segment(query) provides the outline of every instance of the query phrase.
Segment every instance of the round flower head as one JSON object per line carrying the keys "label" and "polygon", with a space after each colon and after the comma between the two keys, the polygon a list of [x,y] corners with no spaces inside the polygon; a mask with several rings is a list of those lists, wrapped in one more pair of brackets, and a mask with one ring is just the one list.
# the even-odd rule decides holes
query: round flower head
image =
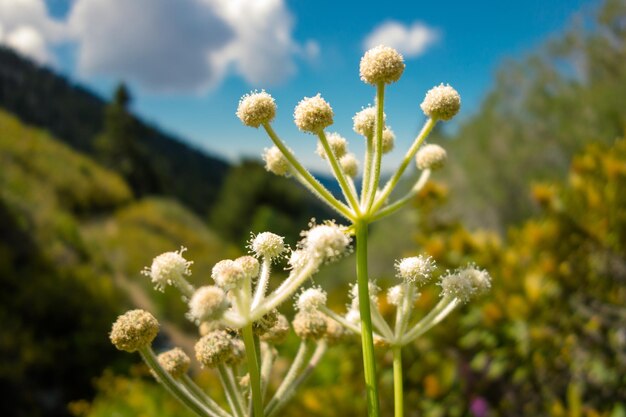
{"label": "round flower head", "polygon": [[187,250],[183,246],[179,251],[169,252],[164,253],[154,258],[150,268],[146,267],[141,273],[150,277],[157,290],[163,291],[166,285],[180,285],[184,280],[185,275],[190,276],[191,272],[189,268],[194,262],[188,261],[181,255]]}
{"label": "round flower head", "polygon": [[293,270],[294,269],[298,269],[306,265],[307,260],[307,256],[305,251],[303,250],[293,250],[289,258],[289,268]]}
{"label": "round flower head", "polygon": [[310,133],[317,133],[333,123],[333,111],[330,105],[318,94],[313,97],[306,97],[301,101],[299,102],[294,111],[294,121],[297,127],[302,131]]}
{"label": "round flower head", "polygon": [[387,292],[387,300],[389,304],[396,306],[400,306],[404,297],[406,293],[405,287],[401,284],[399,284],[389,288]]}
{"label": "round flower head", "polygon": [[[347,140],[337,133],[328,133],[326,136],[329,146],[336,157],[340,158],[347,153]],[[325,150],[320,141],[318,141],[316,152],[322,159],[326,159],[327,157]]]}
{"label": "round flower head", "polygon": [[285,341],[289,331],[290,327],[289,323],[286,317],[282,314],[278,314],[277,319],[274,325],[266,332],[262,335],[260,337],[263,341],[274,344],[279,344]]}
{"label": "round flower head", "polygon": [[213,267],[211,276],[217,285],[226,291],[238,287],[243,281],[245,277],[243,269],[233,260],[221,260]]}
{"label": "round flower head", "polygon": [[[361,135],[366,137],[370,137],[374,135],[375,131],[377,115],[376,107],[369,107],[365,108],[358,112],[353,116],[353,130],[357,133]],[[386,119],[386,114],[383,113],[383,123]]]}
{"label": "round flower head", "polygon": [[388,84],[398,81],[402,74],[405,68],[403,57],[399,52],[392,48],[380,45],[367,51],[361,59],[360,64],[360,74],[361,80],[369,84],[376,85],[381,83]]}
{"label": "round flower head", "polygon": [[350,308],[347,312],[345,316],[345,320],[349,323],[358,327],[360,327],[360,313],[357,306],[357,308]]}
{"label": "round flower head", "polygon": [[272,96],[264,91],[259,92],[254,92],[243,96],[240,100],[236,114],[243,124],[252,127],[258,128],[261,124],[270,122],[274,119],[276,112],[276,105]]}
{"label": "round flower head", "polygon": [[201,322],[214,319],[219,318],[226,309],[228,305],[224,291],[220,288],[216,286],[203,286],[196,290],[189,302],[189,308],[188,317],[195,322]]}
{"label": "round flower head", "polygon": [[242,362],[245,357],[245,346],[242,340],[238,338],[232,338],[231,343],[231,351],[227,358],[225,362],[230,365],[236,365]]}
{"label": "round flower head", "polygon": [[265,166],[266,170],[280,176],[286,176],[290,174],[290,165],[288,161],[278,147],[274,146],[273,147],[265,149],[263,156],[263,160],[265,161]]}
{"label": "round flower head", "polygon": [[406,282],[415,283],[419,285],[425,283],[430,277],[435,267],[435,264],[431,257],[427,257],[421,255],[414,257],[404,258],[396,262],[396,268],[398,276]]}
{"label": "round flower head", "polygon": [[263,232],[255,235],[250,244],[250,249],[254,252],[257,257],[265,257],[271,260],[275,259],[284,253],[286,249],[284,242],[284,238],[270,232]]}
{"label": "round flower head", "polygon": [[215,367],[226,362],[231,354],[232,346],[232,337],[225,330],[215,330],[202,337],[195,345],[195,351],[197,360],[205,367]]}
{"label": "round flower head", "polygon": [[326,316],[318,312],[299,311],[296,315],[293,321],[293,327],[296,334],[300,339],[314,340],[318,340],[325,336],[327,328]]}
{"label": "round flower head", "polygon": [[350,238],[343,232],[341,228],[332,222],[330,222],[320,225],[314,226],[303,234],[305,235],[302,244],[303,249],[308,256],[319,261],[331,261],[339,257],[345,253],[350,243]]}
{"label": "round flower head", "polygon": [[486,271],[477,269],[473,266],[469,266],[454,273],[445,276],[441,278],[440,286],[442,287],[442,296],[454,296],[465,302],[469,301],[473,297],[485,293],[491,286],[491,279],[489,275]]}
{"label": "round flower head", "polygon": [[158,361],[162,368],[176,379],[181,378],[188,370],[190,366],[190,359],[182,349],[177,347],[158,355]]}
{"label": "round flower head", "polygon": [[392,151],[394,147],[395,139],[395,135],[391,128],[387,127],[385,127],[383,131],[382,140],[382,154],[386,154]]}
{"label": "round flower head", "polygon": [[159,327],[159,323],[153,315],[143,310],[138,309],[129,311],[118,317],[112,327],[110,335],[110,340],[117,349],[129,352],[133,352],[150,345],[158,333]]}
{"label": "round flower head", "polygon": [[354,154],[349,153],[340,158],[339,162],[343,170],[346,175],[353,178],[357,176],[358,172],[358,161]]}
{"label": "round flower head", "polygon": [[449,85],[442,84],[429,90],[420,106],[426,116],[436,120],[449,120],[457,114],[460,109],[461,103],[461,99],[459,93]]}
{"label": "round flower head", "polygon": [[326,316],[326,329],[325,338],[329,345],[334,345],[344,340],[346,335],[346,331],[344,327],[339,323],[332,319]]}
{"label": "round flower head", "polygon": [[327,294],[321,288],[317,287],[313,287],[305,290],[300,294],[295,304],[296,308],[300,311],[310,311],[308,312],[318,311],[320,307],[326,304],[327,298]]}
{"label": "round flower head", "polygon": [[445,149],[438,145],[434,144],[426,144],[417,152],[416,157],[416,162],[418,169],[423,170],[427,169],[434,170],[441,168],[445,163],[447,156]]}
{"label": "round flower head", "polygon": [[256,335],[260,336],[264,334],[268,331],[275,326],[278,320],[279,314],[277,310],[271,310],[259,319],[253,322],[253,330]]}
{"label": "round flower head", "polygon": [[260,266],[258,260],[251,256],[243,256],[236,259],[235,262],[242,270],[246,278],[251,279],[255,279],[258,275],[260,270]]}

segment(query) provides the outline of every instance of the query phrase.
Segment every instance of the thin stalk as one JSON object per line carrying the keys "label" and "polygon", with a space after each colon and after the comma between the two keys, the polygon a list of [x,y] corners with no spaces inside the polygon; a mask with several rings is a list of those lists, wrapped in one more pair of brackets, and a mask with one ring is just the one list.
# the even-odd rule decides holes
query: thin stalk
{"label": "thin stalk", "polygon": [[353,178],[349,177],[346,177],[347,181],[352,193],[358,197],[358,195],[355,184]]}
{"label": "thin stalk", "polygon": [[382,205],[397,184],[400,178],[415,155],[417,151],[423,142],[430,133],[436,124],[436,120],[429,118],[415,139],[412,145],[405,155],[400,165],[396,171],[386,184],[379,196],[376,200],[371,211],[376,212]]}
{"label": "thin stalk", "polygon": [[453,296],[444,296],[436,306],[407,332],[402,337],[400,341],[400,345],[405,345],[423,334],[431,328],[440,322],[457,306],[462,302],[459,299]]}
{"label": "thin stalk", "polygon": [[285,393],[290,387],[306,365],[306,360],[309,353],[311,345],[308,341],[302,339],[295,357],[288,371],[273,397],[265,408],[266,414],[269,414],[281,401]]}
{"label": "thin stalk", "polygon": [[[359,304],[361,323],[362,348],[363,352],[364,372],[367,395],[368,413],[369,417],[378,417],[380,413],[379,406],[375,359],[374,355],[373,334],[370,306],[370,302],[360,302]],[[360,221],[354,224],[356,235],[357,281],[359,300],[369,300],[369,281],[368,277],[367,252],[368,224],[364,222]]]}
{"label": "thin stalk", "polygon": [[407,283],[403,283],[405,294],[400,305],[398,306],[396,311],[395,334],[395,340],[396,342],[400,340],[404,334],[410,317],[415,289],[412,284]]}
{"label": "thin stalk", "polygon": [[360,214],[360,209],[356,194],[353,193],[346,179],[346,176],[329,144],[325,134],[323,130],[319,130],[318,136],[323,147],[326,153],[327,159],[345,197],[348,202],[357,216]]}
{"label": "thin stalk", "polygon": [[366,208],[367,199],[371,190],[371,174],[373,162],[374,151],[373,136],[366,136],[366,150],[364,164],[364,168],[362,184],[361,189],[361,205],[363,210],[367,209]]}
{"label": "thin stalk", "polygon": [[269,385],[270,376],[275,357],[273,347],[269,345],[265,345],[265,350],[262,355],[261,374],[261,385],[263,397],[264,399]]}
{"label": "thin stalk", "polygon": [[228,403],[234,416],[239,417],[245,417],[244,406],[239,390],[225,365],[219,365],[217,368],[219,377]]}
{"label": "thin stalk", "polygon": [[251,307],[253,309],[260,304],[264,297],[268,285],[271,272],[271,260],[264,256],[259,277],[253,299]]}
{"label": "thin stalk", "polygon": [[252,400],[254,413],[254,417],[263,417],[263,404],[261,386],[261,382],[259,360],[256,349],[254,336],[251,323],[242,328],[242,335],[245,347],[247,360],[248,360],[248,371],[250,378],[250,383],[252,395]]}
{"label": "thin stalk", "polygon": [[385,340],[391,341],[394,337],[393,332],[373,301],[370,299],[370,310],[372,314],[372,319],[374,327],[383,335]]}
{"label": "thin stalk", "polygon": [[292,166],[302,177],[326,202],[337,210],[348,219],[353,219],[353,214],[347,206],[339,201],[321,184],[312,176],[308,170],[302,166],[290,150],[285,145],[275,132],[269,123],[264,123],[263,126],[273,142],[279,149]]}
{"label": "thin stalk", "polygon": [[320,306],[320,311],[329,317],[345,327],[350,330],[358,334],[362,333],[360,327],[353,324],[349,322],[343,317],[339,315],[325,306]]}
{"label": "thin stalk", "polygon": [[319,342],[307,366],[293,383],[288,388],[281,399],[273,408],[274,409],[268,411],[268,417],[275,416],[278,411],[291,399],[299,387],[305,382],[317,365],[327,350],[327,344],[323,341]]}
{"label": "thin stalk", "polygon": [[374,149],[374,169],[373,176],[371,180],[370,191],[367,202],[365,212],[369,213],[374,202],[376,193],[380,179],[381,164],[382,158],[382,137],[384,126],[384,100],[385,84],[380,82],[377,86],[376,108],[377,112],[375,144]]}
{"label": "thin stalk", "polygon": [[392,348],[393,356],[393,368],[394,390],[394,417],[403,417],[403,372],[402,365],[401,346],[395,346]]}
{"label": "thin stalk", "polygon": [[165,387],[168,392],[200,417],[213,416],[206,407],[206,406],[184,389],[170,374],[161,367],[155,354],[150,346],[147,346],[140,349],[139,352],[148,366],[156,375],[159,382]]}
{"label": "thin stalk", "polygon": [[431,170],[423,170],[417,182],[412,188],[405,196],[391,204],[381,209],[377,212],[371,218],[371,222],[378,220],[391,214],[398,210],[411,201],[424,186],[427,182],[431,174]]}
{"label": "thin stalk", "polygon": [[[338,214],[347,219],[351,221],[352,217],[347,216],[347,214],[328,202],[307,180],[294,169],[291,169],[291,175],[301,184],[306,188],[315,196]],[[349,211],[349,208],[342,203],[337,200],[345,209]]]}
{"label": "thin stalk", "polygon": [[200,401],[202,402],[212,411],[219,417],[232,417],[224,410],[201,389],[189,376],[190,375],[185,374],[181,379],[182,384],[186,389]]}

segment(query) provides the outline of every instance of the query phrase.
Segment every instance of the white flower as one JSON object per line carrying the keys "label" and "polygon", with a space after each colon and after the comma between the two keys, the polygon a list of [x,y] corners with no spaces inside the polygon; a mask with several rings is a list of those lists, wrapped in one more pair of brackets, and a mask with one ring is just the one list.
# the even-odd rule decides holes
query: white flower
{"label": "white flower", "polygon": [[160,255],[154,258],[151,267],[145,267],[141,273],[150,277],[157,290],[163,291],[166,285],[178,285],[185,275],[191,275],[190,267],[194,261],[188,261],[181,255],[187,250],[183,246],[179,251],[167,252]]}

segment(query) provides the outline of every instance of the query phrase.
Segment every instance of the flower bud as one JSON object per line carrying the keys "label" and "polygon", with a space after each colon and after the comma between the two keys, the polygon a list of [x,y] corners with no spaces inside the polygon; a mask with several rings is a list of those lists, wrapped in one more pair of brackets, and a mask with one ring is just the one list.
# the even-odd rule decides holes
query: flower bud
{"label": "flower bud", "polygon": [[349,177],[353,178],[357,176],[358,172],[358,161],[354,154],[349,153],[340,158],[339,163],[345,174]]}
{"label": "flower bud", "polygon": [[377,85],[381,83],[388,84],[398,81],[402,74],[405,68],[403,57],[399,52],[392,48],[380,45],[367,51],[361,59],[360,64],[360,76],[362,81],[372,85]]}
{"label": "flower bud", "polygon": [[314,226],[309,230],[304,233],[304,238],[301,244],[303,249],[308,256],[319,261],[332,261],[343,255],[346,252],[351,239],[343,232],[342,228],[331,222],[320,225]]}
{"label": "flower bud", "polygon": [[260,337],[263,341],[274,344],[279,344],[285,341],[289,331],[290,327],[289,323],[286,317],[282,314],[278,314],[277,319],[274,325],[266,332],[262,335]]}
{"label": "flower bud", "polygon": [[449,274],[441,278],[440,286],[442,287],[442,295],[447,296],[453,296],[457,297],[462,301],[466,302],[475,296],[481,295],[486,292],[491,288],[491,278],[486,270],[480,270],[471,265],[463,269],[456,271],[455,273]]}
{"label": "flower bud", "polygon": [[246,279],[253,279],[257,278],[260,270],[260,266],[258,260],[251,256],[243,256],[236,259],[235,262],[242,270]]}
{"label": "flower bud", "polygon": [[315,134],[321,131],[333,123],[333,111],[330,105],[318,94],[313,97],[305,97],[296,107],[294,111],[294,121],[297,127],[302,131]]}
{"label": "flower bud", "polygon": [[318,312],[299,311],[296,315],[292,323],[296,335],[302,339],[313,340],[318,340],[325,336],[327,327],[326,316]]}
{"label": "flower bud", "polygon": [[339,343],[345,339],[346,335],[346,330],[341,324],[334,320],[326,316],[326,325],[327,325],[326,329],[325,338],[329,345],[334,345]]}
{"label": "flower bud", "polygon": [[138,309],[129,311],[118,317],[112,327],[110,335],[110,340],[117,349],[129,352],[134,352],[144,347],[149,346],[156,336],[159,329],[159,323],[153,315],[143,310]]}
{"label": "flower bud", "polygon": [[197,360],[205,367],[215,367],[226,362],[229,358],[233,346],[232,341],[232,337],[225,330],[215,330],[202,337],[195,345],[195,351]]}
{"label": "flower bud", "polygon": [[389,304],[396,306],[400,306],[404,297],[406,294],[406,289],[402,284],[398,284],[389,288],[387,292],[387,300]]}
{"label": "flower bud", "polygon": [[445,163],[447,156],[445,149],[438,145],[434,144],[427,144],[422,147],[416,154],[416,162],[418,169],[423,170],[427,169],[434,170],[441,168]]}
{"label": "flower bud", "polygon": [[295,307],[300,311],[310,311],[308,312],[318,311],[320,307],[325,305],[327,300],[327,294],[321,288],[317,287],[313,287],[305,290],[300,294],[296,302]]}
{"label": "flower bud", "polygon": [[243,269],[233,260],[221,260],[213,267],[211,276],[217,285],[226,291],[238,287],[243,281],[245,277]]}
{"label": "flower bud", "polygon": [[[336,158],[340,158],[347,153],[347,140],[337,133],[328,133],[326,136],[328,144]],[[318,141],[316,152],[322,159],[326,159],[327,157],[325,150],[321,142]]]}
{"label": "flower bud", "polygon": [[277,310],[271,310],[259,319],[253,322],[253,330],[256,335],[260,336],[264,334],[274,327],[278,320],[279,314]]}
{"label": "flower bud", "polygon": [[284,238],[270,232],[262,232],[255,236],[250,243],[250,247],[257,257],[265,257],[271,260],[276,259],[285,252],[286,248],[284,242]]}
{"label": "flower bud", "polygon": [[278,147],[274,146],[273,147],[265,149],[263,156],[263,160],[265,161],[265,166],[266,170],[280,176],[286,176],[290,174],[290,165],[288,160],[283,154]]}
{"label": "flower bud", "polygon": [[383,131],[382,138],[382,154],[386,154],[392,151],[394,147],[395,139],[395,135],[391,128],[387,127],[385,127]]}
{"label": "flower bud", "polygon": [[396,262],[395,266],[397,271],[398,277],[402,279],[406,282],[415,283],[419,285],[424,284],[430,277],[435,267],[435,263],[430,256],[427,257],[421,255],[414,257],[404,258]]}
{"label": "flower bud", "polygon": [[187,250],[183,246],[179,251],[167,252],[160,255],[154,258],[150,268],[146,267],[140,273],[150,277],[157,290],[163,291],[166,285],[176,285],[183,279],[185,275],[190,276],[191,272],[189,268],[194,262],[188,261],[181,255]]}
{"label": "flower bud", "polygon": [[189,308],[188,317],[195,322],[201,322],[215,319],[220,317],[224,311],[228,308],[228,303],[224,291],[220,288],[216,286],[203,286],[196,290],[189,302]]}
{"label": "flower bud", "polygon": [[[376,127],[377,112],[375,107],[370,106],[370,107],[365,108],[358,112],[353,116],[353,130],[357,133],[361,135],[366,137],[370,137],[374,135]],[[383,113],[383,124],[386,119],[386,114]]]}
{"label": "flower bud", "polygon": [[177,347],[159,354],[157,358],[160,365],[167,372],[175,379],[181,378],[188,370],[190,366],[190,359],[182,349]]}
{"label": "flower bud", "polygon": [[461,103],[461,99],[459,93],[449,85],[442,84],[429,90],[420,106],[426,116],[436,120],[449,120],[457,114],[460,109]]}
{"label": "flower bud", "polygon": [[243,124],[252,127],[258,128],[261,124],[270,122],[274,119],[276,112],[276,105],[274,100],[271,95],[262,90],[260,93],[256,92],[244,95],[240,100],[236,114]]}

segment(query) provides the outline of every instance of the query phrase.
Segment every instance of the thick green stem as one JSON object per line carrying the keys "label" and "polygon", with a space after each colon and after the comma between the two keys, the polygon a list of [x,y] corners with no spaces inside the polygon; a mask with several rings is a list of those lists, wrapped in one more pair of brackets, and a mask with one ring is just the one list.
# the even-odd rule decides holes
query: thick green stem
{"label": "thick green stem", "polygon": [[384,94],[385,84],[380,82],[377,86],[377,91],[376,108],[377,112],[375,140],[374,147],[374,171],[370,186],[370,193],[367,197],[367,203],[365,212],[369,213],[374,202],[380,179],[381,164],[382,158],[382,137],[384,126]]}
{"label": "thick green stem", "polygon": [[354,224],[356,236],[357,278],[361,324],[361,330],[365,381],[367,394],[368,413],[369,417],[378,417],[380,413],[379,406],[373,339],[373,332],[370,308],[369,286],[367,256],[368,223],[359,221]]}
{"label": "thick green stem", "polygon": [[254,417],[263,417],[263,405],[259,359],[257,353],[254,336],[251,323],[242,328],[242,335],[245,347],[248,364],[248,370],[250,378],[250,383],[252,394],[252,400],[254,413]]}
{"label": "thick green stem", "polygon": [[308,170],[302,166],[290,150],[285,145],[275,132],[269,123],[264,123],[263,126],[273,142],[300,176],[322,197],[324,201],[348,219],[353,219],[353,214],[347,206],[339,201],[320,183],[312,176]]}
{"label": "thick green stem", "polygon": [[394,417],[403,417],[403,372],[402,367],[401,346],[394,346],[392,350],[393,352],[393,366],[394,388]]}
{"label": "thick green stem", "polygon": [[327,159],[345,197],[356,214],[360,215],[360,209],[356,194],[353,192],[348,183],[345,174],[329,144],[325,134],[323,130],[319,130],[318,136],[326,154]]}

